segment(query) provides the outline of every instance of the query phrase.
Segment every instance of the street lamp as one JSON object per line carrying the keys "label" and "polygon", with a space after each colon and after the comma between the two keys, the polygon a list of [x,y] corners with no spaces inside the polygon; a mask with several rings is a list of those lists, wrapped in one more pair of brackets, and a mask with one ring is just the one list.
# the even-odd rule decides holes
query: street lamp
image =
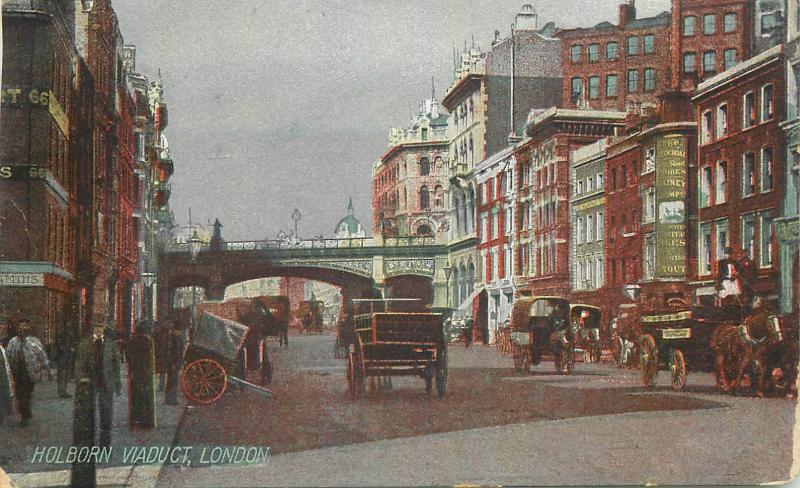
{"label": "street lamp", "polygon": [[447,284],[446,289],[447,287],[446,294],[447,299],[446,301],[447,303],[447,307],[450,308],[450,289],[449,282],[453,268],[451,267],[449,261],[446,266],[443,269],[443,270],[445,274]]}
{"label": "street lamp", "polygon": [[294,222],[294,234],[295,238],[299,238],[298,235],[298,228],[297,230],[298,223],[302,216],[298,209],[294,209],[293,213],[292,213],[291,217]]}
{"label": "street lamp", "polygon": [[[192,235],[188,240],[190,254],[192,267],[192,274],[195,275],[195,269],[196,259],[200,251],[202,241],[197,234],[196,228],[194,228]],[[192,294],[191,317],[191,323],[192,329],[194,329],[195,323],[196,292],[196,287],[192,284]]]}
{"label": "street lamp", "polygon": [[143,272],[141,277],[142,282],[145,287],[146,307],[146,319],[151,320],[153,316],[152,297],[152,287],[156,280],[156,274],[151,272]]}

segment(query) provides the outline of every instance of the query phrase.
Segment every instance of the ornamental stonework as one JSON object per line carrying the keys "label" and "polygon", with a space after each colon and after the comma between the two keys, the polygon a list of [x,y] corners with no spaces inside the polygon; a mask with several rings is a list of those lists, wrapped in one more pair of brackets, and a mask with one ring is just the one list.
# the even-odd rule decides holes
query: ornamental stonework
{"label": "ornamental stonework", "polygon": [[388,277],[411,274],[433,277],[435,269],[435,263],[434,259],[407,259],[405,260],[387,260],[384,265],[385,271],[385,275]]}

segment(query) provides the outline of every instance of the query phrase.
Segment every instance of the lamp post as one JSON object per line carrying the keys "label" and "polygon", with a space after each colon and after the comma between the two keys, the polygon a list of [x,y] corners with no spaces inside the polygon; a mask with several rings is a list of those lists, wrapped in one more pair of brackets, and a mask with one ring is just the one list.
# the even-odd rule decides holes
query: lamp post
{"label": "lamp post", "polygon": [[[192,267],[192,274],[195,274],[196,259],[200,251],[202,243],[201,239],[198,237],[196,227],[188,241]],[[192,329],[194,329],[195,323],[196,292],[196,287],[192,284],[192,294],[191,317],[191,323]]]}
{"label": "lamp post", "polygon": [[302,216],[298,209],[294,209],[293,213],[292,213],[291,217],[294,222],[294,236],[299,239],[298,234],[298,223]]}
{"label": "lamp post", "polygon": [[156,274],[151,272],[144,272],[141,276],[142,283],[145,287],[145,293],[146,311],[145,318],[151,321],[153,317],[152,308],[153,310],[152,303],[153,303],[152,288],[156,280]]}
{"label": "lamp post", "polygon": [[446,301],[448,309],[449,307],[450,309],[450,290],[449,281],[451,276],[452,270],[452,266],[451,268],[449,261],[446,266],[443,269],[443,270],[445,274],[447,285],[446,295],[447,299]]}

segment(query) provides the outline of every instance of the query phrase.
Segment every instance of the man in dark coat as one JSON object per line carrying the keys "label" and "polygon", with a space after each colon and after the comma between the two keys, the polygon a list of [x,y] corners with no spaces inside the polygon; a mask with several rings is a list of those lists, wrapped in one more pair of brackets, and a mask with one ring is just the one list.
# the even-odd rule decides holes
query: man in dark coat
{"label": "man in dark coat", "polygon": [[99,423],[100,427],[99,442],[100,446],[111,446],[111,431],[113,423],[113,408],[114,394],[119,398],[122,389],[120,371],[120,362],[114,338],[115,333],[112,329],[101,326],[95,326],[93,330],[92,344],[94,367],[94,394],[99,414]]}
{"label": "man in dark coat", "polygon": [[71,367],[72,358],[74,353],[72,346],[72,341],[66,330],[62,330],[57,334],[53,348],[53,357],[52,359],[55,363],[57,370],[57,384],[58,396],[62,398],[71,398],[72,396],[67,390],[67,384],[69,380],[69,371]]}
{"label": "man in dark coat", "polygon": [[15,333],[13,329],[11,321],[7,319],[0,319],[0,345],[5,348],[7,347],[10,340],[14,337]]}

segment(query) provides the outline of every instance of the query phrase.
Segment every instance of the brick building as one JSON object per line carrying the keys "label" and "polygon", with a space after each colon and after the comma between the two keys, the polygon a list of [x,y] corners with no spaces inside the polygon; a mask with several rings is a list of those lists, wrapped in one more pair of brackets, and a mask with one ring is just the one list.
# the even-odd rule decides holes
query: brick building
{"label": "brick building", "polygon": [[569,205],[570,191],[570,153],[576,149],[613,135],[625,125],[625,113],[613,111],[591,111],[560,109],[553,108],[533,118],[529,123],[526,131],[528,138],[516,151],[516,159],[519,188],[517,202],[517,247],[521,284],[525,289],[524,293],[536,295],[553,295],[570,296],[570,278],[569,261],[572,224]]}
{"label": "brick building", "polygon": [[73,147],[77,134],[74,122],[79,120],[76,104],[86,102],[78,94],[74,83],[76,50],[69,34],[74,26],[67,2],[43,2],[34,8],[29,2],[3,1],[3,52],[0,130],[3,140],[0,146],[0,276],[0,312],[14,319],[29,318],[41,339],[47,344],[51,343],[59,330],[69,325],[67,321],[76,299],[76,241],[79,231],[76,157]]}
{"label": "brick building", "polygon": [[776,306],[778,298],[774,284],[780,282],[778,275],[780,268],[774,222],[782,213],[784,186],[779,183],[784,172],[784,134],[777,123],[785,117],[785,84],[782,46],[777,46],[747,61],[700,84],[693,99],[699,128],[699,150],[695,172],[697,225],[689,251],[691,257],[689,274],[697,295],[703,297],[713,294],[713,284],[718,272],[716,266],[726,247],[733,247],[737,252],[748,254],[754,263],[756,279],[752,286],[754,292],[765,297]]}
{"label": "brick building", "polygon": [[445,240],[448,229],[448,214],[446,206],[447,170],[449,145],[446,136],[448,116],[440,112],[435,96],[422,103],[419,112],[407,129],[395,128],[390,131],[389,150],[373,165],[372,186],[373,216],[373,235],[386,237],[409,236],[438,236]]}
{"label": "brick building", "polygon": [[493,343],[495,330],[509,317],[514,291],[512,279],[513,269],[512,239],[513,235],[514,179],[513,147],[509,147],[482,161],[475,169],[475,178],[477,186],[477,247],[481,265],[479,282],[487,291],[487,321],[481,322],[486,325],[480,339]]}
{"label": "brick building", "polygon": [[632,1],[619,6],[619,16],[617,26],[605,21],[593,27],[563,30],[558,31],[556,36],[561,39],[561,57],[563,74],[562,91],[563,108],[587,107],[602,110],[637,111],[643,107],[652,107],[656,105],[658,95],[670,87],[670,38],[671,14],[665,11],[654,17],[637,19],[635,6]]}

